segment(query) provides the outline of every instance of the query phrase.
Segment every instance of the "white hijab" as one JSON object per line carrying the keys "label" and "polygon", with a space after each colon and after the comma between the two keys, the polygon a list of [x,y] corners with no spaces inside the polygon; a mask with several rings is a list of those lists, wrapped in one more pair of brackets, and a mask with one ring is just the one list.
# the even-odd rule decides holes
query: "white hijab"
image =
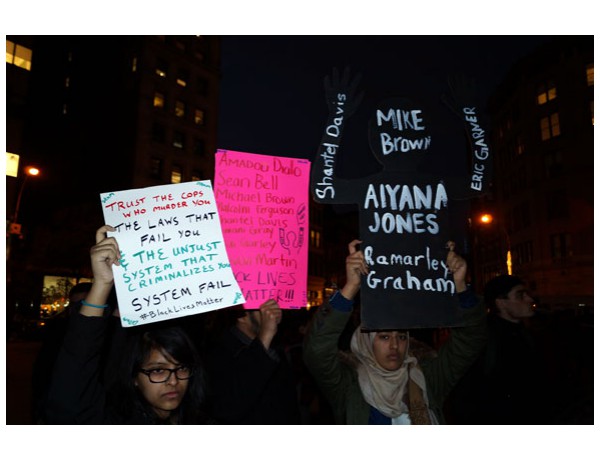
{"label": "white hijab", "polygon": [[[381,413],[394,420],[401,416],[405,418],[409,411],[408,407],[404,401],[407,390],[409,378],[421,389],[425,405],[429,408],[429,403],[424,375],[417,363],[417,359],[409,353],[409,344],[406,352],[401,368],[395,371],[389,371],[382,368],[377,362],[373,350],[373,342],[376,332],[361,332],[360,325],[355,331],[351,340],[351,350],[360,362],[357,369],[359,384],[363,395],[367,403],[379,410]],[[431,422],[436,424],[436,419],[432,411],[428,410]]]}

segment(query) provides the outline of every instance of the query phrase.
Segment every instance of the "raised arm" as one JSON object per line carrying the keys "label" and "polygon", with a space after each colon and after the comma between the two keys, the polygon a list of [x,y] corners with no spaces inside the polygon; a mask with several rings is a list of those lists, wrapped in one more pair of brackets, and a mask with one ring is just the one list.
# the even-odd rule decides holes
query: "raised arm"
{"label": "raised arm", "polygon": [[355,112],[362,99],[362,93],[356,96],[356,91],[361,76],[356,76],[351,79],[349,70],[345,69],[341,78],[338,71],[334,69],[331,77],[325,77],[325,92],[329,112],[325,131],[321,140],[318,151],[311,170],[311,188],[315,201],[325,203],[347,203],[352,202],[351,184],[347,181],[336,178],[335,169],[343,132],[347,119]]}
{"label": "raised arm", "polygon": [[108,237],[106,232],[115,230],[111,225],[105,225],[97,230],[96,235],[96,245],[91,248],[90,255],[92,270],[94,278],[92,288],[82,303],[80,313],[85,316],[94,317],[103,316],[107,300],[114,285],[114,279],[112,269],[112,265],[119,265],[120,254],[118,245],[114,237]]}
{"label": "raised arm", "polygon": [[461,198],[466,198],[488,193],[492,176],[492,160],[488,134],[485,124],[483,106],[474,81],[462,75],[458,75],[448,78],[448,92],[441,97],[443,101],[462,121],[467,135],[470,148],[470,169],[465,189],[461,194]]}

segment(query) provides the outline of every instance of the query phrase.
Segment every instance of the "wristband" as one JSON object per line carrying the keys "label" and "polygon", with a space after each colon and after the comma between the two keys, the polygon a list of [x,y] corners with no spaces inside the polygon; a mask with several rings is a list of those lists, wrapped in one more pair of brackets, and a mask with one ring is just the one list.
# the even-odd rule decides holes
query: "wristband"
{"label": "wristband", "polygon": [[100,305],[93,304],[85,301],[86,300],[82,300],[81,303],[83,305],[95,308],[98,308],[103,309],[108,307],[108,304]]}

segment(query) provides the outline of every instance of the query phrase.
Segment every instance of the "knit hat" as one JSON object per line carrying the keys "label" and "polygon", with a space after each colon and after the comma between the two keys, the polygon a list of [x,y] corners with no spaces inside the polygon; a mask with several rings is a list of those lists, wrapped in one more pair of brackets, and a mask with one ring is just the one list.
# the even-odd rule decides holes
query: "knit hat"
{"label": "knit hat", "polygon": [[519,277],[512,275],[501,275],[494,278],[487,283],[484,288],[484,299],[487,306],[491,308],[495,308],[495,300],[499,298],[504,297],[516,286],[525,284]]}

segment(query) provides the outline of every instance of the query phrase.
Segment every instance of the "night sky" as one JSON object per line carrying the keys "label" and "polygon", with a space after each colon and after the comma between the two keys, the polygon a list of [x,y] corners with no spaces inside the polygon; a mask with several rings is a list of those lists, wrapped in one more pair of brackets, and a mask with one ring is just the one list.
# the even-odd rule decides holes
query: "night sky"
{"label": "night sky", "polygon": [[482,100],[486,100],[516,61],[531,52],[538,45],[549,40],[547,36],[253,36],[223,36],[222,49],[218,147],[254,153],[312,159],[316,152],[324,129],[327,115],[322,79],[335,67],[342,69],[347,66],[354,72],[362,75],[360,88],[365,94],[358,112],[348,121],[340,149],[339,174],[348,177],[360,176],[377,171],[380,167],[370,153],[367,135],[367,124],[374,104],[389,96],[407,96],[425,103],[434,110],[439,128],[451,134],[454,148],[465,149],[462,127],[458,120],[440,101],[448,76],[461,73],[476,79]]}
{"label": "night sky", "polygon": [[[352,178],[364,177],[381,171],[382,167],[371,153],[368,138],[368,122],[377,103],[388,97],[397,96],[408,97],[424,105],[431,116],[432,148],[428,153],[427,172],[443,179],[466,176],[469,150],[462,121],[441,102],[441,95],[446,90],[448,75],[463,74],[476,80],[481,103],[485,103],[513,65],[541,44],[550,40],[547,36],[223,36],[222,41],[221,81],[220,94],[218,148],[259,154],[314,159],[325,128],[327,113],[323,80],[333,69],[349,67],[353,73],[362,74],[360,89],[365,93],[358,111],[346,122],[336,162],[336,173],[339,177]],[[470,212],[469,201],[453,201],[451,235],[458,243],[459,250],[467,251],[466,226]],[[337,215],[356,210],[355,204],[334,204],[333,209]]]}

